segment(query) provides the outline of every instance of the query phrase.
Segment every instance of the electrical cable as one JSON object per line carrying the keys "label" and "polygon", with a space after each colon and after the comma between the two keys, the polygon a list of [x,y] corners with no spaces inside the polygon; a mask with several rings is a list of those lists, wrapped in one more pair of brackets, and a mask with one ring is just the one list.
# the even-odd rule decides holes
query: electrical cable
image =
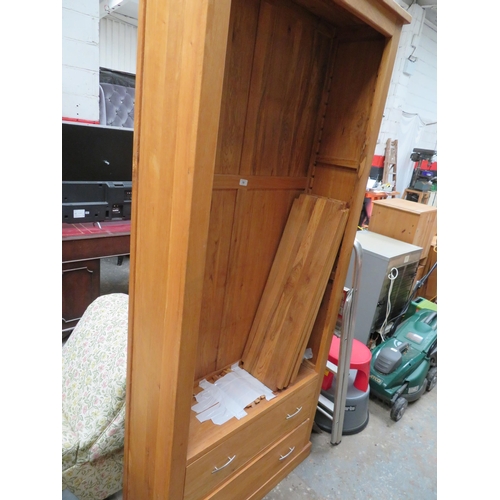
{"label": "electrical cable", "polygon": [[382,341],[385,341],[385,331],[389,317],[392,308],[391,299],[391,295],[393,287],[394,282],[399,274],[397,268],[393,267],[388,275],[388,279],[390,280],[390,283],[386,308],[386,316],[382,325],[379,330],[381,335]]}
{"label": "electrical cable", "polygon": [[426,275],[421,279],[417,281],[415,286],[406,304],[401,312],[394,318],[392,326],[388,336],[391,336],[398,326],[401,319],[407,312],[411,303],[415,297],[419,289],[424,285],[428,278],[437,266],[437,261],[436,261]]}

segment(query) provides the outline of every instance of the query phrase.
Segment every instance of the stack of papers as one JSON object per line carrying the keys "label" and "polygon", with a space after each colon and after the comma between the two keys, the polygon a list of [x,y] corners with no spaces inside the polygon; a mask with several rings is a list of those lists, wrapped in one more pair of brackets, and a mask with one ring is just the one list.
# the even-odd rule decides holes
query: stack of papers
{"label": "stack of papers", "polygon": [[204,379],[198,385],[204,390],[195,396],[197,403],[191,409],[197,413],[197,419],[201,422],[211,419],[215,425],[221,425],[234,417],[238,419],[243,418],[247,414],[244,408],[248,406],[253,402],[263,397],[267,400],[273,399],[275,396],[271,390],[254,377],[240,367],[235,363],[231,368],[232,371],[219,379],[213,384]]}

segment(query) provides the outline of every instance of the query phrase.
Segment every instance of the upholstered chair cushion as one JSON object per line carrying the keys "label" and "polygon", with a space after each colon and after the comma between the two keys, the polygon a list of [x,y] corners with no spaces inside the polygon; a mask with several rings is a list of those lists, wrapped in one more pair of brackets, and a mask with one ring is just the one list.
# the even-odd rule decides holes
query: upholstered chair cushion
{"label": "upholstered chair cushion", "polygon": [[[87,309],[64,346],[62,356],[62,405],[63,437],[62,450],[63,484],[81,499],[99,499],[103,492],[108,492],[106,497],[121,488],[124,433],[128,326],[128,294],[109,294],[97,298]],[[109,492],[103,483],[109,483],[109,487],[118,489]]]}

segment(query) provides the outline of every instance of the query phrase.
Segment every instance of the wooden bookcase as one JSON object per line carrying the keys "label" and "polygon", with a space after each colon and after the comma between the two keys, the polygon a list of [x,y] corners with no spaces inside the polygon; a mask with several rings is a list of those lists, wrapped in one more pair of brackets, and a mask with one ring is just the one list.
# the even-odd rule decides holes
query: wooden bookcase
{"label": "wooden bookcase", "polygon": [[[341,298],[402,25],[411,17],[392,0],[143,0],[140,4],[133,175],[127,404],[123,498],[128,499],[260,499],[310,453],[310,434],[322,377]],[[302,364],[297,380],[274,399],[254,406],[245,418],[217,426],[210,422],[198,423],[191,408],[198,380],[239,361],[294,198],[305,192],[346,202],[350,212],[340,248],[308,343],[314,356]]]}

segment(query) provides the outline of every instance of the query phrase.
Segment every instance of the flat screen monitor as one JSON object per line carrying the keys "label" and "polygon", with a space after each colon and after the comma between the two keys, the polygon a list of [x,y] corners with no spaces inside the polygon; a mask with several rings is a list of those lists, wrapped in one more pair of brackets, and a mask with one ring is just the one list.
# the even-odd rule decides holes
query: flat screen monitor
{"label": "flat screen monitor", "polygon": [[72,122],[62,122],[62,181],[92,181],[96,182],[117,181],[132,181],[133,129],[83,124]]}

